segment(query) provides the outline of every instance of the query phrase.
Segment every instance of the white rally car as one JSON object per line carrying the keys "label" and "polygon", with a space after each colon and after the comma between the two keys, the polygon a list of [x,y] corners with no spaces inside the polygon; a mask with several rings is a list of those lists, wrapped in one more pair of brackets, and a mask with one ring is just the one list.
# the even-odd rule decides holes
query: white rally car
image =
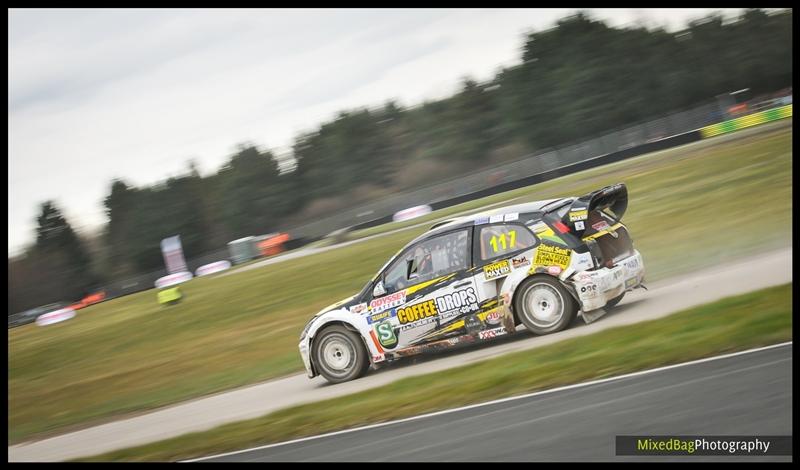
{"label": "white rally car", "polygon": [[566,329],[578,312],[587,323],[595,320],[620,301],[625,293],[642,285],[645,272],[641,255],[634,248],[627,230],[620,220],[627,207],[627,190],[624,184],[615,184],[582,196],[540,201],[497,209],[490,212],[441,222],[400,250],[359,293],[324,309],[311,319],[301,333],[299,349],[309,377],[321,375],[334,384],[360,377],[372,365],[402,357],[513,333],[521,323],[533,334],[546,334]]}

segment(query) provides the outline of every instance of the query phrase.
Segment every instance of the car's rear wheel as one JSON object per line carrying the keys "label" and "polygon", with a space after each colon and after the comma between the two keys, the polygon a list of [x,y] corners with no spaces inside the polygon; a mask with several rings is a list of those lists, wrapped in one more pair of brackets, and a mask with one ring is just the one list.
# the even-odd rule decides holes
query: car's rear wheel
{"label": "car's rear wheel", "polygon": [[560,331],[567,327],[575,317],[577,310],[577,305],[573,298],[557,280],[543,276],[537,276],[526,279],[520,286],[515,295],[514,304],[519,317],[528,330],[536,334],[545,334]]}
{"label": "car's rear wheel", "polygon": [[362,342],[357,334],[340,325],[334,325],[324,329],[314,340],[313,351],[314,362],[320,374],[331,383],[339,383],[355,379],[364,374],[369,366],[369,361]]}
{"label": "car's rear wheel", "polygon": [[623,292],[623,293],[616,297],[606,302],[605,309],[609,309],[615,307],[623,298],[625,294],[625,292]]}

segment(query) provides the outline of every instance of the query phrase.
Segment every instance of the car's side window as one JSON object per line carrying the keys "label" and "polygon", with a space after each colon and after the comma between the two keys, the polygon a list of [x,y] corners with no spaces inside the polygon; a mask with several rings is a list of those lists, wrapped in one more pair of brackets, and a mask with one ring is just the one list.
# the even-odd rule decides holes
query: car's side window
{"label": "car's side window", "polygon": [[480,227],[479,238],[480,257],[483,261],[500,257],[536,245],[536,238],[528,229],[522,226],[514,224],[500,224],[496,225],[486,225]]}
{"label": "car's side window", "polygon": [[468,230],[464,229],[442,235],[420,242],[404,252],[386,271],[385,286],[387,292],[392,293],[407,287],[467,268],[469,261]]}

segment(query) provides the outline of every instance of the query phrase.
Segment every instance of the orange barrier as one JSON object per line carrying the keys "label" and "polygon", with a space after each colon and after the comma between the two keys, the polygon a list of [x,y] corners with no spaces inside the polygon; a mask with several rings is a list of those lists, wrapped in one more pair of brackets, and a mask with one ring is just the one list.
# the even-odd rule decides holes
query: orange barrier
{"label": "orange barrier", "polygon": [[280,233],[276,235],[258,242],[257,246],[262,256],[271,256],[283,252],[285,249],[284,245],[290,238],[288,233]]}
{"label": "orange barrier", "polygon": [[742,104],[735,105],[730,107],[728,111],[730,115],[734,115],[735,116],[743,114],[747,112],[747,108],[748,108],[746,103],[742,103]]}
{"label": "orange barrier", "polygon": [[105,291],[101,291],[88,295],[75,304],[68,306],[75,310],[83,308],[93,304],[101,302],[105,299]]}

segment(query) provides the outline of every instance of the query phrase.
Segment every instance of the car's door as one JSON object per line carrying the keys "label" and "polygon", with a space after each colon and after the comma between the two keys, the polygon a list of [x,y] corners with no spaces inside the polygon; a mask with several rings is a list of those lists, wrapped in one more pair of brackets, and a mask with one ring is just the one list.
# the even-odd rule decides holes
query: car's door
{"label": "car's door", "polygon": [[[475,268],[474,273],[475,284],[482,310],[489,310],[500,305],[499,299],[500,287],[507,276],[519,269],[528,270],[534,260],[536,247],[540,244],[538,238],[523,224],[515,220],[511,222],[504,222],[480,224],[475,227],[473,256]],[[489,329],[498,327],[503,319],[497,317],[504,313],[499,311],[486,315],[483,319]],[[514,324],[505,326],[511,328]],[[498,301],[492,303],[493,298]]]}
{"label": "car's door", "polygon": [[479,309],[474,280],[469,269],[471,265],[471,245],[472,227],[445,232],[421,241],[406,248],[384,271],[381,277],[386,294],[371,299],[369,320],[373,325],[374,333],[383,347],[389,350],[397,350],[426,343],[438,338],[436,332],[458,318]]}

